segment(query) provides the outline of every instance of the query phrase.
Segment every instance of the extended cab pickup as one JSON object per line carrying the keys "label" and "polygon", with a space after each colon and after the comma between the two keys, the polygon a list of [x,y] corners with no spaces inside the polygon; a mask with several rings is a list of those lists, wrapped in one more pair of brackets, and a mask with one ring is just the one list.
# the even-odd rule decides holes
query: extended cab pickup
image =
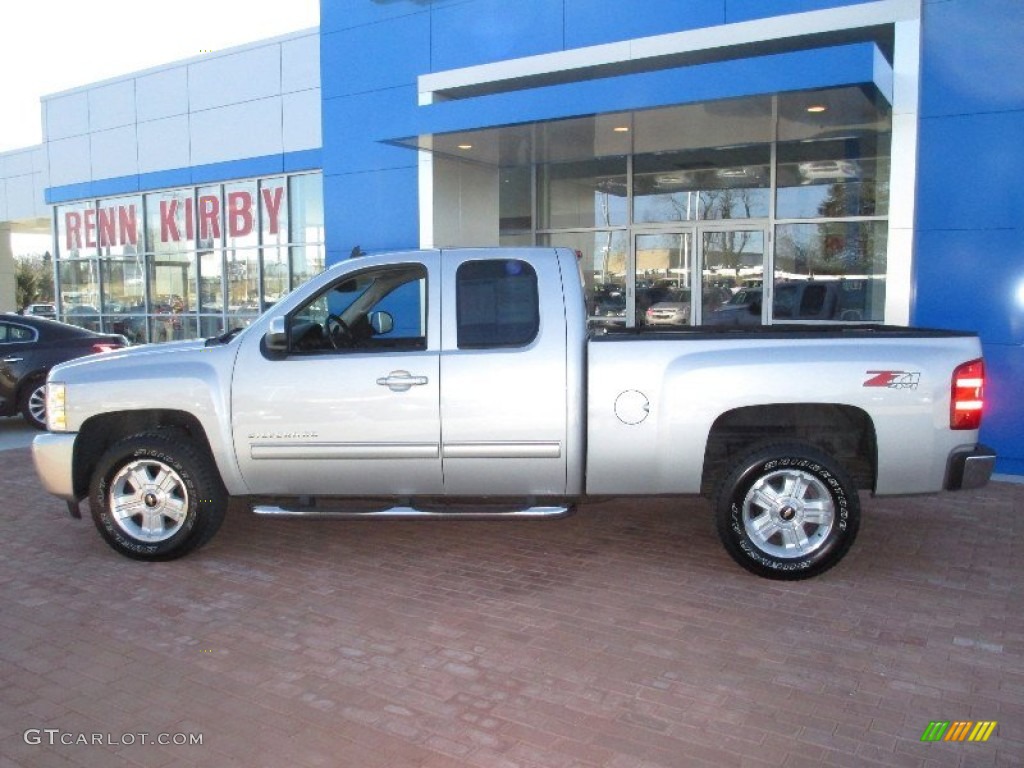
{"label": "extended cab pickup", "polygon": [[967,333],[860,325],[690,329],[674,333],[588,335],[581,273],[573,250],[541,249],[417,250],[358,258],[336,265],[283,299],[246,329],[217,338],[139,347],[56,366],[47,388],[49,431],[33,441],[34,464],[46,490],[67,501],[73,514],[86,496],[98,531],[115,550],[139,560],[171,560],[199,547],[217,531],[231,496],[245,497],[255,512],[273,516],[447,518],[559,516],[587,496],[705,495],[713,502],[720,537],[733,558],[752,573],[792,580],[818,574],[840,561],[857,535],[860,488],[879,494],[910,494],[978,487],[990,478],[996,456],[978,442],[984,372],[977,336]]}

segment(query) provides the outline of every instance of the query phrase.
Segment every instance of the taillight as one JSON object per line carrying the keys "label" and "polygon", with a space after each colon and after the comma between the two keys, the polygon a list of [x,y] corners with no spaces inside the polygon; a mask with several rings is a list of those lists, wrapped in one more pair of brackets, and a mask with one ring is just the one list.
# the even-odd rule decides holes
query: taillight
{"label": "taillight", "polygon": [[974,430],[980,428],[983,408],[984,374],[984,363],[980,358],[960,365],[955,369],[952,377],[950,423],[950,428],[954,430]]}
{"label": "taillight", "polygon": [[121,348],[121,345],[114,343],[94,343],[91,347],[91,353],[99,353],[112,351]]}

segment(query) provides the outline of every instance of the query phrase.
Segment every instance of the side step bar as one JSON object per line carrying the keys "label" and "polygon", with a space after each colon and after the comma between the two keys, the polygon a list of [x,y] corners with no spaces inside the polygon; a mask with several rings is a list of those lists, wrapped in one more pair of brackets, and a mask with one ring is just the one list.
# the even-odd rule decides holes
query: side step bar
{"label": "side step bar", "polygon": [[343,520],[442,520],[553,519],[568,516],[575,510],[573,506],[535,506],[522,509],[505,509],[492,511],[476,508],[465,512],[446,510],[423,510],[408,506],[395,506],[384,509],[369,509],[361,511],[313,507],[288,509],[272,505],[255,505],[251,508],[256,515],[277,518],[293,518]]}

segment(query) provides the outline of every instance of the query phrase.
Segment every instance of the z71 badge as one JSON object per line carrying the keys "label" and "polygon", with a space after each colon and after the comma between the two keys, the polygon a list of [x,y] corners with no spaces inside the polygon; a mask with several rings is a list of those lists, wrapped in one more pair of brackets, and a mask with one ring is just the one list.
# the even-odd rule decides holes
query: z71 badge
{"label": "z71 badge", "polygon": [[872,377],[863,383],[863,387],[877,387],[895,389],[917,389],[920,378],[920,372],[892,371],[866,371]]}

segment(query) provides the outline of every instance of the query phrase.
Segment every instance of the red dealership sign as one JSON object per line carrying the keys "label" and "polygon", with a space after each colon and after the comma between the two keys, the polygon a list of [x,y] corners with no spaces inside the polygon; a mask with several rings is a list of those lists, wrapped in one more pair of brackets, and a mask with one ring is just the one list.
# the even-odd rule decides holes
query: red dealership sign
{"label": "red dealership sign", "polygon": [[[129,203],[64,212],[65,244],[67,249],[132,245],[139,246],[137,204]],[[206,240],[220,238],[222,233],[221,218],[221,199],[219,195],[201,195],[194,199],[189,197],[159,200],[160,243],[192,241],[198,232],[200,239]],[[246,190],[227,191],[224,200],[224,226],[229,237],[245,237],[253,232],[256,222],[253,194]],[[280,230],[280,217],[284,191],[284,187],[267,187],[259,190],[265,213],[265,230],[275,236]]]}

